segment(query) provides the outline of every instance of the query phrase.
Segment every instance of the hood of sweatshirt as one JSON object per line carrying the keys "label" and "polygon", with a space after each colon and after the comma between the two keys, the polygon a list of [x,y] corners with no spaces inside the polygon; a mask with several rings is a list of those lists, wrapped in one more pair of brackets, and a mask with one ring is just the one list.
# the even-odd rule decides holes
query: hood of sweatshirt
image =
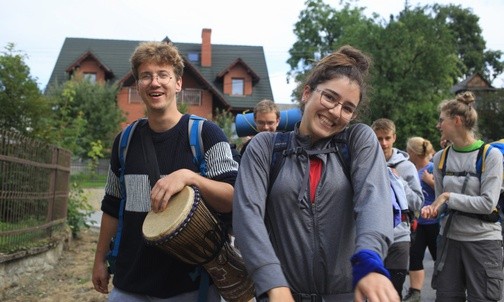
{"label": "hood of sweatshirt", "polygon": [[393,148],[392,156],[391,157],[387,162],[387,163],[389,167],[394,167],[396,166],[400,163],[408,160],[409,158],[409,154],[408,156],[407,152],[400,150],[396,148]]}

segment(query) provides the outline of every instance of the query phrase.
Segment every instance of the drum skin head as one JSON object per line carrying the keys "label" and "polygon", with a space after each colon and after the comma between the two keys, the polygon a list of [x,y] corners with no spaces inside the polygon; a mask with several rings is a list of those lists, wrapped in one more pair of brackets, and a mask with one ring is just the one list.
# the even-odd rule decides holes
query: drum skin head
{"label": "drum skin head", "polygon": [[195,192],[191,187],[186,186],[178,193],[171,197],[167,207],[164,211],[156,213],[152,211],[148,213],[144,221],[142,230],[145,238],[150,241],[155,241],[163,238],[170,234],[179,228],[189,214],[193,205]]}

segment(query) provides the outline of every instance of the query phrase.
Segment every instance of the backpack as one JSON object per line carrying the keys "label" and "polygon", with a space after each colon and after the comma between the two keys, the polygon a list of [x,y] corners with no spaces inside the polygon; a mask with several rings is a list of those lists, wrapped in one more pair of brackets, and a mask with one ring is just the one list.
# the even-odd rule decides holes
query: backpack
{"label": "backpack", "polygon": [[[451,148],[451,146],[446,147],[442,152],[438,166],[438,168],[441,172],[443,179],[445,175],[460,176],[466,176],[464,177],[473,176],[478,177],[478,179],[481,179],[481,175],[485,168],[485,159],[489,152],[492,148],[496,148],[502,153],[503,157],[503,164],[504,162],[504,139],[499,139],[501,140],[490,143],[484,144],[480,147],[477,155],[476,166],[476,173],[469,172],[465,171],[446,171],[446,165],[447,157]],[[489,214],[481,214],[469,213],[460,211],[456,211],[463,215],[471,217],[480,219],[487,222],[496,222],[500,220],[501,213],[504,213],[504,193],[501,188],[501,191],[497,205],[495,209]]]}
{"label": "backpack", "polygon": [[[286,156],[303,152],[303,148],[299,147],[289,149],[290,141],[290,132],[279,132],[274,134],[273,143],[272,159],[270,166],[270,175],[268,191],[268,195],[275,180],[284,162]],[[392,193],[392,200],[390,201],[393,209],[393,226],[396,227],[403,219],[402,214],[408,211],[408,205],[404,188],[398,177],[393,173],[391,169],[387,166],[390,184],[390,188]],[[350,164],[351,159],[346,137],[345,139],[333,138],[333,147],[323,151],[320,153],[328,153],[335,152],[343,168],[346,177],[351,183],[350,168]]]}

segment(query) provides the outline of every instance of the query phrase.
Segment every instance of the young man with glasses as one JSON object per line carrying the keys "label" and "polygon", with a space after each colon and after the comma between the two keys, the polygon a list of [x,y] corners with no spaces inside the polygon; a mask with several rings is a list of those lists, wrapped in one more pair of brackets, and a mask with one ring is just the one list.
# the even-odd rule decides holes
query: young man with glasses
{"label": "young man with glasses", "polygon": [[[221,129],[211,121],[204,121],[201,135],[203,142],[207,167],[207,178],[200,175],[198,166],[194,163],[189,141],[188,129],[189,115],[178,112],[176,96],[182,90],[183,60],[176,47],[170,43],[160,42],[143,42],[136,48],[131,58],[132,72],[137,81],[138,92],[146,106],[147,118],[139,121],[135,130],[131,135],[124,167],[124,179],[126,195],[124,210],[120,208],[121,199],[125,197],[120,189],[120,165],[118,151],[120,134],[116,137],[112,151],[107,182],[101,208],[103,212],[92,277],[94,288],[101,293],[108,293],[108,286],[110,275],[107,270],[106,258],[111,240],[116,233],[118,225],[118,217],[123,216],[122,232],[113,280],[113,288],[108,297],[109,301],[119,302],[128,301],[185,301],[190,302],[197,301],[200,287],[200,277],[195,275],[197,266],[184,263],[155,246],[146,244],[142,234],[143,221],[149,211],[160,212],[165,210],[171,197],[182,190],[185,186],[197,186],[207,207],[221,213],[230,213],[232,208],[233,185],[237,174],[238,164],[233,160],[227,138]],[[147,156],[144,150],[150,140],[153,147],[160,176],[158,180],[149,178],[153,156]],[[220,301],[219,295],[213,286],[202,288],[202,291],[208,290],[207,301]]]}
{"label": "young man with glasses", "polygon": [[[254,120],[256,126],[257,132],[269,131],[270,132],[275,132],[279,124],[280,118],[280,112],[276,104],[272,100],[264,99],[259,102],[256,105],[253,112]],[[247,146],[250,142],[251,138],[245,142],[241,148],[240,152],[243,157],[243,155]]]}

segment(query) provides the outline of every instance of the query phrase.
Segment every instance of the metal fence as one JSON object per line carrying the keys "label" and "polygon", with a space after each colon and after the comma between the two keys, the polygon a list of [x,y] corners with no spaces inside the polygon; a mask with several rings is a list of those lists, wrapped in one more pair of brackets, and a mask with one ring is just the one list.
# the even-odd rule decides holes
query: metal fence
{"label": "metal fence", "polygon": [[70,171],[71,153],[67,150],[25,137],[19,134],[0,129],[0,263],[21,257],[47,249],[53,242],[56,236],[66,223]]}

